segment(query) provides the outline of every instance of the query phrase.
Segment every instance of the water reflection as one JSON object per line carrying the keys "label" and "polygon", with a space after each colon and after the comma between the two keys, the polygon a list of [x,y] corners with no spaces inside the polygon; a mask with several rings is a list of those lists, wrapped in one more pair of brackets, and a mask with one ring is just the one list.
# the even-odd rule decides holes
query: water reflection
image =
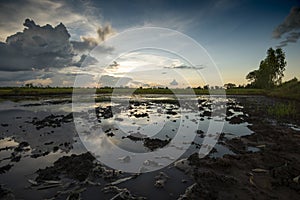
{"label": "water reflection", "polygon": [[[210,122],[219,123],[224,123],[222,134],[228,139],[253,133],[248,129],[247,114],[243,112],[243,107],[233,98],[225,99],[217,96],[213,98],[205,96],[194,98],[187,96],[180,97],[194,102],[197,106],[192,107],[188,104],[179,105],[172,95],[167,96],[155,95],[141,95],[133,97],[122,96],[115,102],[111,103],[107,101],[97,102],[92,107],[86,108],[84,103],[78,103],[78,110],[74,110],[82,117],[82,126],[86,124],[86,120],[97,121],[96,126],[86,132],[86,139],[93,141],[98,145],[104,142],[95,134],[90,134],[95,130],[103,129],[107,140],[122,149],[130,152],[129,161],[140,153],[153,152],[153,158],[141,161],[141,165],[145,168],[154,168],[165,163],[171,163],[175,161],[177,152],[187,151],[183,156],[188,156],[193,153],[199,151],[205,137],[211,138],[216,136],[207,134]],[[42,193],[51,196],[53,191],[44,191],[26,192],[25,187],[29,186],[28,179],[36,176],[35,171],[50,165],[60,157],[74,153],[79,154],[87,151],[77,134],[72,120],[64,120],[70,115],[72,108],[70,99],[53,99],[49,100],[34,100],[17,102],[5,101],[0,102],[0,119],[1,123],[0,130],[1,137],[0,144],[0,166],[13,165],[1,175],[1,183],[4,183],[22,197],[34,198]],[[214,157],[219,157],[225,154],[233,154],[226,145],[219,143],[213,147],[206,146],[206,148],[213,148],[209,156]],[[128,157],[120,154],[117,158],[119,162],[128,162]],[[170,146],[171,151],[163,154],[155,153],[159,150]],[[228,108],[224,116],[218,109],[223,109],[224,102]],[[29,144],[22,147],[16,154],[16,150],[23,141]],[[89,111],[97,114],[96,118],[90,118]],[[180,136],[176,143],[172,140],[176,135]],[[121,102],[128,100],[129,97],[131,100],[129,105]],[[108,114],[110,108],[114,111],[112,116]],[[108,150],[103,143],[101,151]],[[250,147],[248,151],[257,151]],[[102,111],[96,112],[101,107]],[[215,115],[210,115],[215,111]]]}

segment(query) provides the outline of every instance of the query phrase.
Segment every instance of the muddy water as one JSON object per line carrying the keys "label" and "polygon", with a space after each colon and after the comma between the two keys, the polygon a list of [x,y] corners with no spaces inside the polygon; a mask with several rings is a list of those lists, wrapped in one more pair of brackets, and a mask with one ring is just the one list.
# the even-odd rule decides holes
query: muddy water
{"label": "muddy water", "polygon": [[[93,177],[93,181],[100,184],[87,184],[83,186],[76,179],[73,187],[69,186],[74,183],[73,177],[61,176],[58,184],[48,188],[40,187],[40,182],[36,181],[38,175],[37,170],[52,166],[55,161],[64,156],[69,156],[73,154],[80,155],[87,152],[79,137],[73,122],[71,99],[47,99],[49,100],[22,101],[14,102],[9,100],[1,101],[0,106],[0,168],[0,183],[9,193],[17,198],[29,199],[54,198],[63,199],[77,191],[84,199],[109,199],[122,193],[120,189],[127,188],[133,196],[147,197],[149,199],[159,198],[168,199],[177,199],[193,181],[183,172],[171,165],[158,171],[146,173],[118,184],[114,191],[106,192],[105,186],[114,181],[133,176],[127,173],[110,178],[103,176],[99,178]],[[201,96],[191,100],[197,103],[197,109],[179,105],[172,96],[146,95],[137,96],[133,99],[125,96],[120,98],[118,102],[99,102],[92,108],[86,108],[83,119],[88,119],[87,111],[91,109],[96,113],[98,124],[111,141],[120,148],[133,153],[141,153],[152,152],[171,144],[170,142],[180,130],[184,130],[182,140],[178,143],[174,144],[174,148],[182,149],[186,152],[180,158],[185,158],[194,153],[199,152],[211,121],[224,123],[223,131],[219,135],[218,141],[208,156],[213,157],[220,157],[226,154],[234,154],[224,142],[224,140],[251,134],[253,132],[248,128],[247,115],[235,97],[226,98]],[[212,112],[217,109],[212,106],[216,102],[226,106],[227,111],[211,116]],[[247,151],[258,151],[259,149],[249,146]],[[194,123],[197,122],[197,130],[190,130]],[[154,185],[162,179],[163,185]],[[84,189],[78,192],[78,187]],[[104,169],[110,171],[109,166]],[[180,129],[183,125],[186,129]],[[65,191],[64,194],[57,191]],[[190,97],[185,97],[190,100]]]}

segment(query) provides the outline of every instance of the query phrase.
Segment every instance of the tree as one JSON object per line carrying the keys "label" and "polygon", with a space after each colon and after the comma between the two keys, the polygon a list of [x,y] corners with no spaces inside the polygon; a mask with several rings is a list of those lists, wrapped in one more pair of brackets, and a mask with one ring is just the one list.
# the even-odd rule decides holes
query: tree
{"label": "tree", "polygon": [[247,80],[256,88],[264,88],[268,89],[280,84],[281,84],[282,78],[284,75],[283,73],[287,64],[285,60],[285,53],[281,50],[283,49],[279,48],[275,50],[271,48],[269,48],[267,52],[267,57],[263,60],[260,63],[259,69],[257,70],[251,71],[246,77]]}
{"label": "tree", "polygon": [[33,88],[33,86],[34,88],[33,83],[27,83],[26,82],[25,87],[29,88]]}
{"label": "tree", "polygon": [[253,70],[255,71],[252,71],[249,73],[248,74],[246,77],[246,79],[250,82],[255,82],[253,81],[257,80],[258,72],[258,70]]}
{"label": "tree", "polygon": [[226,83],[228,84],[224,84],[224,87],[227,89],[235,88],[236,86],[236,84],[232,83]]}

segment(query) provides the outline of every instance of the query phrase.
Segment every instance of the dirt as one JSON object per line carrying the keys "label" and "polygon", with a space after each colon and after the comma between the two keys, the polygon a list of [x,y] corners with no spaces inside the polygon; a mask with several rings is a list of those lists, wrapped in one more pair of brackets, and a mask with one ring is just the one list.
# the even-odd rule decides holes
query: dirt
{"label": "dirt", "polygon": [[103,117],[105,119],[112,118],[113,116],[112,107],[110,106],[106,106],[108,107],[96,107],[96,109],[95,110],[98,117]]}
{"label": "dirt", "polygon": [[162,148],[170,143],[171,139],[165,139],[165,140],[157,138],[150,138],[145,135],[138,133],[134,133],[125,137],[123,137],[123,139],[127,138],[133,141],[143,141],[143,145],[148,149],[151,151],[153,151],[159,148]]}
{"label": "dirt", "polygon": [[[180,164],[182,168],[193,177],[195,183],[186,189],[186,192],[179,199],[300,199],[300,184],[299,180],[300,170],[300,136],[298,131],[293,130],[285,125],[277,122],[275,124],[266,119],[266,115],[264,109],[253,109],[253,104],[248,104],[244,102],[244,112],[249,114],[248,122],[252,124],[249,128],[255,133],[237,138],[225,140],[225,145],[229,147],[237,155],[225,155],[220,158],[214,158],[206,157],[203,159],[199,159],[198,154],[194,154],[189,157],[185,167],[183,167],[184,163]],[[257,152],[247,152],[248,145],[261,149]],[[291,119],[288,121],[297,121],[297,119]]]}
{"label": "dirt", "polygon": [[47,167],[44,169],[37,170],[38,176],[36,179],[38,182],[46,180],[60,180],[62,174],[70,178],[75,179],[79,181],[84,181],[88,177],[92,170],[92,169],[96,167],[96,164],[94,163],[95,157],[93,156],[88,152],[80,155],[76,155],[74,154],[70,156],[65,156],[61,158],[54,162],[54,165],[50,167]]}
{"label": "dirt", "polygon": [[41,120],[37,120],[37,118],[35,118],[31,121],[27,123],[33,123],[31,124],[35,125],[37,130],[47,127],[53,127],[51,128],[61,127],[62,123],[68,123],[73,121],[73,115],[74,114],[70,113],[66,115],[54,115],[52,114],[48,116]]}
{"label": "dirt", "polygon": [[6,173],[8,171],[14,166],[10,164],[6,164],[8,165],[5,165],[1,167],[0,168],[0,174]]}
{"label": "dirt", "polygon": [[[29,181],[34,185],[31,187],[36,187],[39,189],[49,189],[46,187],[62,187],[63,192],[58,191],[53,198],[62,197],[63,194],[68,194],[67,199],[81,199],[82,192],[85,192],[88,187],[99,187],[103,185],[101,191],[105,194],[109,194],[113,197],[110,199],[122,199],[127,200],[144,199],[143,197],[139,197],[133,194],[126,188],[122,188],[115,186],[121,183],[126,181],[137,177],[138,175],[122,178],[125,176],[119,171],[113,169],[109,169],[100,164],[91,153],[87,152],[79,155],[74,154],[70,156],[65,156],[60,158],[54,162],[53,166],[47,167],[43,169],[40,169],[36,172],[38,175],[34,181]],[[76,181],[74,182],[67,181],[71,179]],[[63,184],[66,180],[67,184]]]}
{"label": "dirt", "polygon": [[143,143],[145,147],[146,147],[152,151],[153,151],[159,148],[162,148],[168,144],[170,144],[168,143],[172,140],[170,139],[162,140],[157,138],[151,139],[153,138],[145,138],[144,141],[144,143]]}
{"label": "dirt", "polygon": [[[226,137],[226,133],[221,133],[218,142],[231,150],[234,154],[216,158],[209,156],[199,159],[198,154],[192,154],[186,159],[179,160],[174,163],[175,167],[188,175],[194,180],[193,184],[187,184],[187,189],[178,199],[300,199],[300,133],[287,126],[284,122],[292,123],[299,126],[299,112],[294,118],[276,119],[271,118],[266,111],[266,103],[272,106],[273,100],[254,98],[255,102],[248,98],[238,98],[238,103],[232,102],[227,103],[226,121],[232,124],[237,124],[248,122],[253,134],[234,138]],[[90,152],[81,154],[61,157],[51,165],[36,172],[37,177],[31,182],[33,187],[49,187],[49,182],[55,186],[60,185],[67,195],[67,199],[79,199],[86,188],[101,185],[101,193],[109,195],[109,199],[145,199],[133,194],[127,188],[115,185],[133,178],[118,171],[105,167],[97,161]],[[32,118],[31,124],[42,130],[47,127],[56,129],[65,123],[73,121],[72,113],[65,115],[49,115],[43,118]],[[14,149],[9,158],[11,163],[0,167],[0,175],[8,172],[21,158],[22,153],[30,150],[32,144],[21,140],[16,147],[6,147],[2,150]],[[136,141],[142,141],[144,146],[151,151],[162,148],[170,143],[171,139],[149,138],[139,133],[134,133],[124,138]],[[158,190],[167,190],[169,184],[173,181],[168,174],[160,172],[157,176],[153,177],[153,186]],[[54,153],[64,147],[68,149],[72,147],[72,142],[61,142],[45,141],[43,146],[50,146]],[[109,106],[96,108],[98,119],[102,118],[107,119],[113,117],[114,108]],[[201,117],[211,117],[211,110],[209,102],[198,100],[204,109]],[[148,117],[148,114],[133,111],[137,106],[146,106],[148,104],[132,103],[132,117],[139,118]],[[14,199],[12,192],[1,185],[0,190],[0,197],[4,199]],[[30,156],[36,158],[49,154],[49,150],[45,151],[34,151]],[[205,137],[205,132],[197,129],[196,134],[201,138]],[[106,133],[110,138],[115,135],[109,128]],[[249,147],[256,147],[259,151],[254,152],[248,151]],[[169,109],[169,115],[177,115],[175,111]],[[192,144],[200,148],[201,144],[194,142]],[[67,178],[68,185],[61,186]],[[11,126],[3,122],[2,127]],[[234,112],[248,113],[235,115]],[[57,193],[57,197],[63,197],[61,193]],[[300,108],[298,101],[296,108]],[[76,184],[69,180],[75,180]]]}
{"label": "dirt", "polygon": [[15,199],[15,198],[11,191],[3,186],[4,185],[0,185],[0,196],[2,200],[11,200]]}

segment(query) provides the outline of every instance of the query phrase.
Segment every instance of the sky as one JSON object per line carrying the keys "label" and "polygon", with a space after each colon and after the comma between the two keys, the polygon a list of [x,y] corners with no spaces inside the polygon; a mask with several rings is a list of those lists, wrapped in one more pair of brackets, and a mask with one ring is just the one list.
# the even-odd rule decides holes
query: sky
{"label": "sky", "polygon": [[[215,85],[231,82],[238,84],[247,84],[246,75],[251,71],[258,68],[261,60],[265,58],[267,49],[281,47],[286,54],[287,65],[285,73],[284,81],[295,77],[300,78],[300,47],[299,43],[300,31],[300,1],[292,0],[287,1],[265,0],[227,0],[205,1],[179,0],[113,0],[109,1],[75,0],[60,1],[56,0],[19,0],[11,1],[0,0],[0,86],[18,86],[30,83],[35,85],[68,86],[73,86],[77,76],[86,80],[81,82],[85,86],[109,86],[148,87],[154,86],[171,87],[195,87],[206,84]],[[139,48],[128,52],[128,48],[133,46]]]}

